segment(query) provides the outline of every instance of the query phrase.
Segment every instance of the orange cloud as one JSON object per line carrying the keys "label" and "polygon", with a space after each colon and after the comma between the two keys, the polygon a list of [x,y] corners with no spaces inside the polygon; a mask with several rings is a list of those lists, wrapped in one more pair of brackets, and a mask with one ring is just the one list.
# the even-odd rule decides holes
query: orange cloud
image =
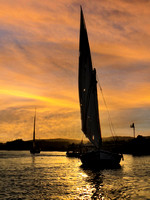
{"label": "orange cloud", "polygon": [[[119,126],[120,134],[129,135],[128,132],[127,124],[136,119],[140,127],[144,127],[144,134],[148,135],[149,128],[146,121],[150,117],[148,116],[150,98],[149,93],[150,79],[149,75],[150,55],[150,24],[149,19],[150,15],[149,6],[149,1],[143,0],[144,1],[136,0],[131,1],[121,0],[92,1],[66,0],[67,1],[59,0],[55,2],[47,0],[43,2],[19,0],[14,1],[10,0],[5,1],[1,0],[0,26],[0,103],[0,110],[1,116],[6,116],[0,118],[0,125],[2,133],[0,141],[4,141],[17,138],[30,139],[29,130],[32,130],[32,120],[34,108],[36,104],[39,114],[39,128],[38,133],[40,138],[62,137],[71,138],[79,138],[82,134],[80,130],[80,117],[78,97],[78,56],[79,36],[80,4],[82,4],[89,36],[93,65],[97,70],[98,75],[103,88],[107,103],[114,120],[115,126]],[[102,128],[108,137],[107,113],[100,95],[100,117],[102,121]],[[124,113],[130,113],[129,118],[124,118]],[[8,122],[7,119],[10,112],[11,114]]]}

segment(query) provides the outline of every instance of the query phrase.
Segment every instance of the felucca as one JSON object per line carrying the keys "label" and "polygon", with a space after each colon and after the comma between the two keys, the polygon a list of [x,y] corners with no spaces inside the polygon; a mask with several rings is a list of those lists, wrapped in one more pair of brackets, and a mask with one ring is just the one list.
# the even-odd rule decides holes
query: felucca
{"label": "felucca", "polygon": [[101,149],[102,140],[100,124],[98,104],[97,87],[96,73],[96,69],[92,67],[92,62],[89,43],[88,38],[85,22],[83,14],[82,7],[81,8],[80,25],[79,58],[79,74],[78,78],[79,94],[80,110],[81,114],[82,130],[85,135],[94,146],[94,149],[86,151],[81,153],[80,158],[83,164],[86,165],[96,167],[110,167],[119,165],[122,155],[118,153],[108,152],[110,151],[105,151]]}
{"label": "felucca", "polygon": [[35,111],[34,119],[33,132],[33,144],[31,150],[30,148],[30,152],[31,154],[40,153],[40,149],[37,147],[35,137],[35,133],[36,119],[36,108]]}

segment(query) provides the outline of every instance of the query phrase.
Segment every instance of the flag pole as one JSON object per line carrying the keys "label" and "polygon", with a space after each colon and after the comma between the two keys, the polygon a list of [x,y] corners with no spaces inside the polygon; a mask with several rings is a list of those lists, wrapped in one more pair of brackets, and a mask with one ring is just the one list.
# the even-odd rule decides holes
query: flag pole
{"label": "flag pole", "polygon": [[135,139],[135,125],[133,128],[133,135]]}
{"label": "flag pole", "polygon": [[133,136],[135,139],[135,126],[133,122],[130,126],[130,128],[133,128]]}

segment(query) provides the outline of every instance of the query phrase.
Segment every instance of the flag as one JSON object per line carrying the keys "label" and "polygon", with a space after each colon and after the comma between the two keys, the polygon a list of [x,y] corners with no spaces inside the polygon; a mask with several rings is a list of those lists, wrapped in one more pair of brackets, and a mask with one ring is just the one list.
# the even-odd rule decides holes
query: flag
{"label": "flag", "polygon": [[133,122],[130,126],[130,128],[135,128],[134,124]]}

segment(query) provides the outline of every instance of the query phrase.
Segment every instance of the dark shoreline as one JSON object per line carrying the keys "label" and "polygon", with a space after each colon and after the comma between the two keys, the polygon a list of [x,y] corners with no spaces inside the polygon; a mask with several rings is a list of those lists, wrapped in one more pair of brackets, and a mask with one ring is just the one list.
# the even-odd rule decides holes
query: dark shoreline
{"label": "dark shoreline", "polygon": [[[116,137],[115,139],[111,137],[109,138],[104,138],[103,141],[102,145],[102,149],[110,151],[115,152],[126,154],[139,155],[150,155],[150,137],[144,137],[139,135],[137,138],[127,137]],[[36,143],[42,151],[67,151],[69,147],[73,145],[74,148],[77,148],[80,144],[81,141],[77,140],[67,139],[46,139],[44,140],[36,140]],[[17,139],[19,140],[16,140],[4,143],[0,143],[0,150],[30,150],[32,146],[32,141],[24,141],[21,139]]]}

